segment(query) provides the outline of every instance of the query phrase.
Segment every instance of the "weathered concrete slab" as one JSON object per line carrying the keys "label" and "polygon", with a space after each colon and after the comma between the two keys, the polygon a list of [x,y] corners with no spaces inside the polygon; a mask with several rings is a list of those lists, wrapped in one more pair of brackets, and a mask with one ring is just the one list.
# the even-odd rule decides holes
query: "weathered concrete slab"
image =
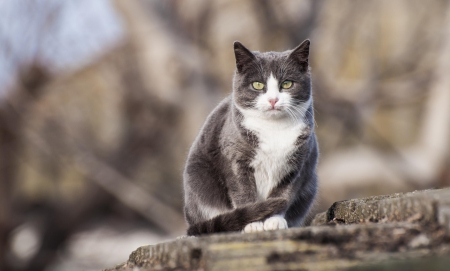
{"label": "weathered concrete slab", "polygon": [[[180,239],[155,245],[140,247],[130,255],[129,261],[110,270],[273,270],[379,270],[378,264],[386,264],[395,259],[400,265],[414,261],[426,261],[431,257],[436,257],[434,262],[447,267],[445,260],[450,257],[450,235],[448,230],[450,193],[450,189],[441,189],[352,200],[335,203],[328,212],[318,215],[314,221],[316,226],[250,234],[230,233]],[[373,263],[376,269],[370,269]]]}

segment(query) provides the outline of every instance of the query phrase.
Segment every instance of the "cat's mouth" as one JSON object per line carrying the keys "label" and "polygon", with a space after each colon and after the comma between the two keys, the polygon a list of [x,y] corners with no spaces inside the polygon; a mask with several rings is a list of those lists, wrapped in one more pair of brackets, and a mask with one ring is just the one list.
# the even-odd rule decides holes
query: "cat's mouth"
{"label": "cat's mouth", "polygon": [[269,117],[277,117],[277,118],[282,116],[286,113],[283,112],[285,111],[281,109],[283,108],[269,108],[265,110],[264,109],[264,114]]}
{"label": "cat's mouth", "polygon": [[268,108],[264,111],[269,112],[274,112],[279,111],[277,112],[283,111],[281,107],[270,107]]}
{"label": "cat's mouth", "polygon": [[268,113],[273,113],[280,112],[283,110],[280,108],[269,108],[262,110],[263,112]]}

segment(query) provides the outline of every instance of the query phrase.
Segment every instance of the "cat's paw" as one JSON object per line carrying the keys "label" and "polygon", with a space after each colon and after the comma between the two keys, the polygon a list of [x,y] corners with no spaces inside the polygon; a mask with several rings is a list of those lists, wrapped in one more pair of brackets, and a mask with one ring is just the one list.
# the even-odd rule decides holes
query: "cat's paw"
{"label": "cat's paw", "polygon": [[288,228],[287,221],[281,216],[274,216],[265,220],[264,223],[263,227],[265,231],[281,229],[286,229]]}
{"label": "cat's paw", "polygon": [[264,230],[264,226],[263,222],[257,221],[259,222],[254,222],[246,225],[242,232],[245,233],[260,232]]}

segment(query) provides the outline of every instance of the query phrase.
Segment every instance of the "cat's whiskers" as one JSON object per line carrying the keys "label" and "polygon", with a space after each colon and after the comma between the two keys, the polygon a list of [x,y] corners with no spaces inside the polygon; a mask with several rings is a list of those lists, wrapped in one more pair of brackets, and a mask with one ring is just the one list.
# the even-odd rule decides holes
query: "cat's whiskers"
{"label": "cat's whiskers", "polygon": [[[313,114],[314,113],[310,111],[309,108],[305,108],[304,103],[306,102],[296,99],[292,99],[301,102],[297,105],[292,107],[299,111],[302,111],[298,113],[304,114],[303,115],[303,119],[304,118],[309,115],[313,120],[315,126],[318,126]],[[301,108],[301,109],[296,107],[300,106]]]}
{"label": "cat's whiskers", "polygon": [[291,98],[291,102],[292,101],[296,102],[301,105],[302,104],[308,103],[308,101],[306,101],[294,98]]}
{"label": "cat's whiskers", "polygon": [[299,105],[292,105],[291,108],[292,110],[300,115],[303,120],[304,120],[307,115],[309,112],[308,113],[308,108],[305,107],[301,104],[297,104]]}
{"label": "cat's whiskers", "polygon": [[304,115],[302,111],[298,109],[289,101],[284,107],[285,111],[288,113],[291,118],[293,122],[297,123],[299,122],[303,122],[304,118]]}
{"label": "cat's whiskers", "polygon": [[308,115],[312,118],[314,118],[313,113],[308,109],[310,108],[303,108],[306,116],[307,115]]}
{"label": "cat's whiskers", "polygon": [[295,123],[299,122],[298,116],[296,116],[296,115],[292,110],[291,108],[287,107],[286,106],[286,111],[290,117],[293,122]]}
{"label": "cat's whiskers", "polygon": [[292,112],[296,115],[294,116],[297,116],[297,120],[299,121],[301,121],[299,120],[304,121],[305,117],[304,112],[294,107],[291,108]]}

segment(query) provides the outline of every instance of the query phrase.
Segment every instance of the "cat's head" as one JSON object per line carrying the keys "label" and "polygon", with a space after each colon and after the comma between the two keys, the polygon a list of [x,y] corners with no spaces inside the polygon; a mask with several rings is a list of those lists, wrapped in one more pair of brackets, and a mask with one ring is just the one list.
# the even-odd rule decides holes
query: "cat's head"
{"label": "cat's head", "polygon": [[252,52],[236,40],[234,44],[234,49],[236,60],[236,70],[233,82],[233,98],[235,103],[241,111],[260,117],[267,118],[280,118],[289,117],[294,118],[303,117],[311,103],[311,83],[309,69],[309,53],[310,41],[306,40],[293,50],[281,52]]}

